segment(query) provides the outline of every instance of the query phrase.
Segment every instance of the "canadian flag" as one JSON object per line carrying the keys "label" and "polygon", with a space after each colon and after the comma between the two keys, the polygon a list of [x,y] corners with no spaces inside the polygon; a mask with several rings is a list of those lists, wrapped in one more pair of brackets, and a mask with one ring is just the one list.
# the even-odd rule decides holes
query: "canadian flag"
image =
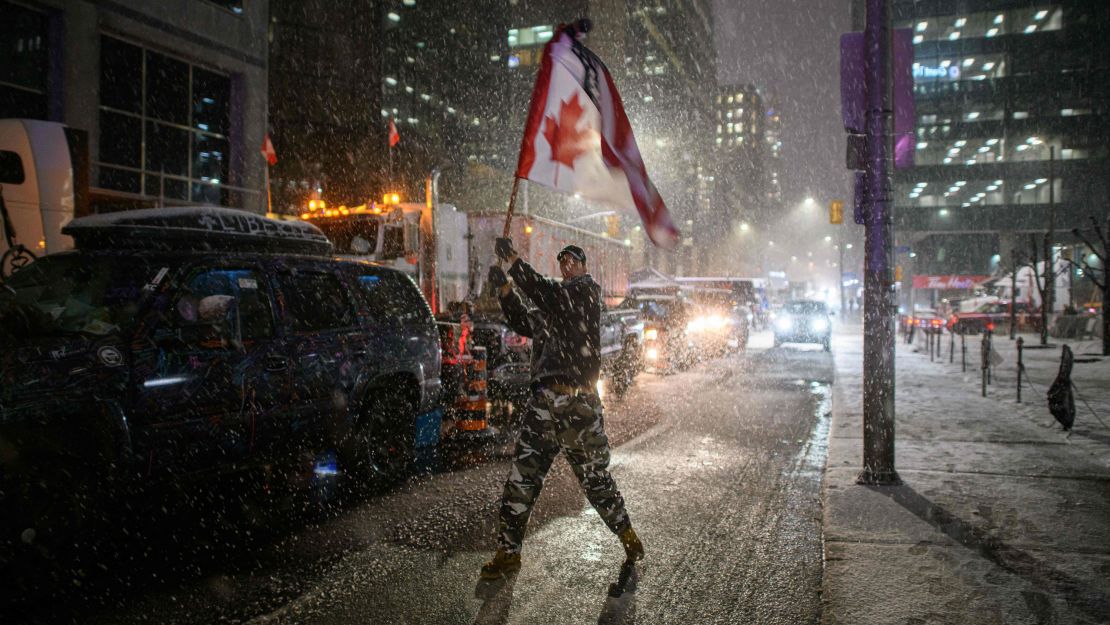
{"label": "canadian flag", "polygon": [[270,166],[276,165],[277,159],[276,151],[268,134],[267,134],[260,150],[261,154],[263,155]]}
{"label": "canadian flag", "polygon": [[390,117],[389,125],[388,140],[388,144],[390,148],[394,147],[399,141],[400,137],[396,127],[393,119]]}
{"label": "canadian flag", "polygon": [[601,60],[579,42],[573,28],[561,27],[556,37],[546,44],[534,90],[515,175],[566,193],[578,193],[584,198],[606,202],[638,213],[651,240],[660,247],[673,248],[679,240],[679,232],[673,223],[663,200],[649,178],[621,100],[609,72]]}

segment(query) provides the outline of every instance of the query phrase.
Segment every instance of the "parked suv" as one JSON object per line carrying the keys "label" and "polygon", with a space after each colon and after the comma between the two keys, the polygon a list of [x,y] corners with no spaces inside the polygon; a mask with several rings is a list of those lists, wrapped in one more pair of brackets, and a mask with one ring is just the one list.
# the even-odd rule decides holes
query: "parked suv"
{"label": "parked suv", "polygon": [[440,390],[440,345],[431,312],[412,280],[397,271],[331,257],[331,244],[310,224],[277,221],[230,209],[184,208],[125,212],[75,219],[62,231],[75,239],[77,250],[47,256],[14,273],[0,288],[0,507],[4,540],[26,539],[29,527],[40,543],[76,530],[87,514],[155,485],[199,480],[265,467],[269,474],[292,479],[313,469],[312,459],[323,452],[336,458],[340,471],[363,482],[393,479],[404,471],[412,454],[417,416],[434,409]]}

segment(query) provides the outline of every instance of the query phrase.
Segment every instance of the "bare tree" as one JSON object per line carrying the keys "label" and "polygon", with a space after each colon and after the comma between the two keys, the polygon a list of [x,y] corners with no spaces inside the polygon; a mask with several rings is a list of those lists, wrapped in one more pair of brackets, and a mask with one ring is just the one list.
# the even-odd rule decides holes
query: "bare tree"
{"label": "bare tree", "polygon": [[1038,243],[1036,235],[1030,234],[1030,253],[1026,258],[1025,266],[1030,267],[1034,278],[1034,287],[1040,297],[1041,312],[1040,333],[1040,343],[1043,347],[1048,344],[1048,328],[1051,314],[1052,298],[1056,284],[1056,278],[1060,273],[1056,267],[1047,234],[1042,242]]}
{"label": "bare tree", "polygon": [[[1069,259],[1070,263],[1079,269],[1101,292],[1102,306],[1102,354],[1110,357],[1110,315],[1107,310],[1108,294],[1110,287],[1107,270],[1107,261],[1110,257],[1110,218],[1107,218],[1105,228],[1100,224],[1094,216],[1090,216],[1091,228],[1086,230],[1073,229],[1072,233],[1084,243],[1098,260],[1099,267],[1095,268],[1088,261],[1089,256],[1084,256],[1079,263]],[[1084,233],[1093,231],[1097,241],[1098,245]]]}

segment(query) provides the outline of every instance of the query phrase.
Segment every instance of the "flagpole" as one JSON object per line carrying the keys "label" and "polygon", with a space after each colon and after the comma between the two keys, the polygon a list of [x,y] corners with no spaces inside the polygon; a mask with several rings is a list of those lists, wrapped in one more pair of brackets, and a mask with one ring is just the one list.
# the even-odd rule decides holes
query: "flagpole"
{"label": "flagpole", "polygon": [[516,199],[520,181],[520,178],[514,175],[514,180],[509,204],[503,231],[503,237],[507,238],[510,236],[511,224],[514,212]]}
{"label": "flagpole", "polygon": [[267,213],[272,213],[272,200],[271,193],[270,176],[269,172],[270,166],[267,161],[264,166],[264,171],[265,183],[267,195]]}

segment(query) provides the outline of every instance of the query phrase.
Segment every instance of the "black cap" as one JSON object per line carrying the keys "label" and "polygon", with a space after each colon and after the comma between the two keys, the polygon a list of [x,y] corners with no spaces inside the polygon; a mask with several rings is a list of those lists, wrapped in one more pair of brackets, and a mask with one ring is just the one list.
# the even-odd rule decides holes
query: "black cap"
{"label": "black cap", "polygon": [[561,261],[564,255],[569,255],[573,257],[583,264],[586,264],[586,256],[583,250],[579,246],[573,245],[568,245],[561,250],[557,256],[557,260]]}

